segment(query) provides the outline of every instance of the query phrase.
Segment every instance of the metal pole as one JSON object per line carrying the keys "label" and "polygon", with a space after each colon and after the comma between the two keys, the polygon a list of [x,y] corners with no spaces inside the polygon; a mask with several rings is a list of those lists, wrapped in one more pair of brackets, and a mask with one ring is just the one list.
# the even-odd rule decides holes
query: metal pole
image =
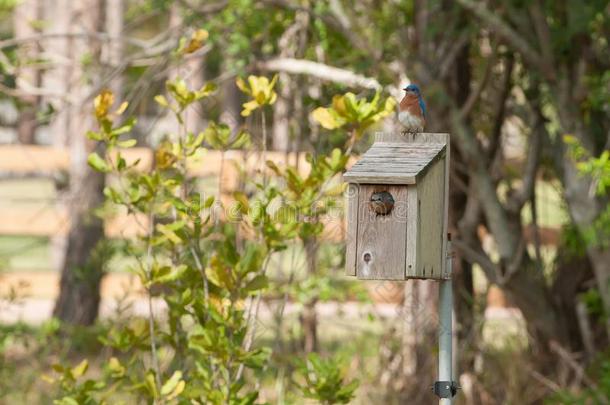
{"label": "metal pole", "polygon": [[[453,379],[452,370],[452,330],[453,296],[451,274],[452,267],[451,248],[451,241],[447,242],[447,273],[450,277],[440,281],[439,290],[439,337],[438,381],[452,384]],[[439,405],[452,405],[452,398],[440,398]],[[451,389],[451,387],[443,387],[447,389]]]}

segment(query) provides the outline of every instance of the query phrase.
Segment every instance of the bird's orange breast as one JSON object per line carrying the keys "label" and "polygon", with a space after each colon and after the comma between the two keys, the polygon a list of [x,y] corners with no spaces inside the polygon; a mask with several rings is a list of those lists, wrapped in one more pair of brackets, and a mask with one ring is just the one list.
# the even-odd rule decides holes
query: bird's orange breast
{"label": "bird's orange breast", "polygon": [[413,115],[417,116],[421,116],[422,114],[421,108],[419,104],[419,100],[417,96],[412,94],[406,94],[401,101],[399,107],[400,111],[406,111]]}

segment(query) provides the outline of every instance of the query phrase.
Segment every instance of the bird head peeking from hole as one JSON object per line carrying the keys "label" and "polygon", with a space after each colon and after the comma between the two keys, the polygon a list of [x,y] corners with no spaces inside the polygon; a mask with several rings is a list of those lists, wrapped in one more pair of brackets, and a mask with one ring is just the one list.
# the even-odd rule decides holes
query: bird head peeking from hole
{"label": "bird head peeking from hole", "polygon": [[399,112],[398,116],[399,122],[403,125],[405,133],[416,133],[423,132],[426,121],[426,107],[419,88],[416,84],[411,84],[404,88],[405,94],[399,105]]}
{"label": "bird head peeking from hole", "polygon": [[389,192],[385,191],[379,191],[372,194],[370,198],[369,205],[370,209],[378,215],[388,215],[392,211],[395,202],[393,196]]}

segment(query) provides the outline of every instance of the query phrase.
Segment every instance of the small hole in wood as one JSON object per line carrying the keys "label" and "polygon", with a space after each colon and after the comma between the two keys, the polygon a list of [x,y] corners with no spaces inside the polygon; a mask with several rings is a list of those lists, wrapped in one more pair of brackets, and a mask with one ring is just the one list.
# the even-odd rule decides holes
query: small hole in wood
{"label": "small hole in wood", "polygon": [[363,260],[367,263],[369,263],[371,261],[371,257],[372,258],[370,253],[366,252],[363,256]]}

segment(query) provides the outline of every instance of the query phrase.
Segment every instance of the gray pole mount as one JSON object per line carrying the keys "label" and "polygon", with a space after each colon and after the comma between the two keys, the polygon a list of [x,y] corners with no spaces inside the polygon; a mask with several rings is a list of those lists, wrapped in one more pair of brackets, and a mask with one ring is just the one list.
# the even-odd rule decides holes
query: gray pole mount
{"label": "gray pole mount", "polygon": [[452,371],[453,355],[452,351],[453,345],[453,291],[451,275],[452,275],[452,259],[451,238],[449,233],[447,236],[447,270],[448,278],[439,281],[439,329],[438,333],[439,345],[438,372],[438,381],[434,382],[433,391],[439,398],[439,405],[451,405],[453,401],[452,398],[456,395],[458,387],[457,382],[453,380],[453,369]]}

